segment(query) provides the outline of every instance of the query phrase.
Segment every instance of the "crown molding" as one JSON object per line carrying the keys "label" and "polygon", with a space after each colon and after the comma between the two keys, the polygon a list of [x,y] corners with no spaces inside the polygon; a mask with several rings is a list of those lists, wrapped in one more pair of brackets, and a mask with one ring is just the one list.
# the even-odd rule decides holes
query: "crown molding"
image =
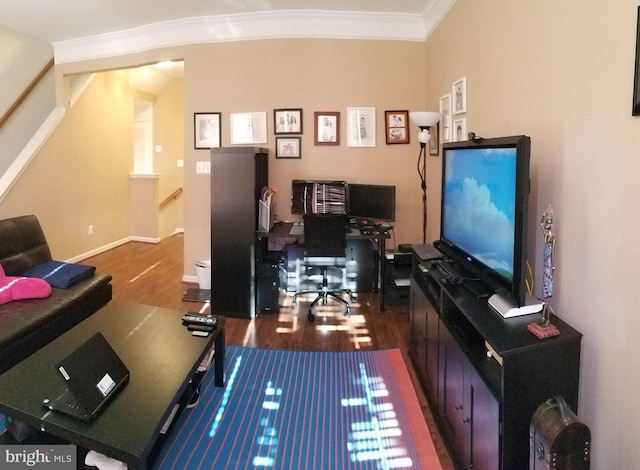
{"label": "crown molding", "polygon": [[218,16],[193,17],[157,23],[126,30],[53,43],[56,64],[67,63],[143,52],[148,50],[192,44],[287,38],[361,39],[415,41],[424,41],[431,31],[426,28],[434,28],[442,18],[433,15],[445,15],[455,0],[432,0],[422,14],[354,12],[343,12],[319,10],[287,10]]}

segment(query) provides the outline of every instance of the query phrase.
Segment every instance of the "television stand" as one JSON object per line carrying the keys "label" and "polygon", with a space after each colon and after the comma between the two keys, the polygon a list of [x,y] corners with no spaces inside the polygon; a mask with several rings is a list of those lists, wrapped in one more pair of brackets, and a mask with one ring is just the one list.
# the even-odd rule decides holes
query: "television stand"
{"label": "television stand", "polygon": [[513,300],[503,293],[496,293],[490,297],[488,301],[489,305],[504,318],[508,318],[531,314],[539,312],[542,310],[544,303],[528,294],[526,295],[525,305],[519,307],[514,304]]}

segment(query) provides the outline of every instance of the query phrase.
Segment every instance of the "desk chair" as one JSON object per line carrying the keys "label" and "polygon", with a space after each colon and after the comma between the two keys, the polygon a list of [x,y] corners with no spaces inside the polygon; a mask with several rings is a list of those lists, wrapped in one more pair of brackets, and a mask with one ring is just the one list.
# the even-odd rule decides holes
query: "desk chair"
{"label": "desk chair", "polygon": [[322,304],[326,306],[329,296],[345,306],[345,317],[350,315],[350,303],[339,295],[348,293],[351,303],[356,300],[350,289],[329,290],[327,274],[329,267],[336,267],[342,270],[346,270],[346,241],[347,215],[325,214],[307,214],[303,216],[304,232],[304,267],[320,267],[322,274],[322,285],[319,289],[301,291],[294,294],[291,305],[295,307],[299,296],[310,294],[318,294],[310,306],[308,312],[308,321],[315,321],[313,310],[317,303],[322,300]]}

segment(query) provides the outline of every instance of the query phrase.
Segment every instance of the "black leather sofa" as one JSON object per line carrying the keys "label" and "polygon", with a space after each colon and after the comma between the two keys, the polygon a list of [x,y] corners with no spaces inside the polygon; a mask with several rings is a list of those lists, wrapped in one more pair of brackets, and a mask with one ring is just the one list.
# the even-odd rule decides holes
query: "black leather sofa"
{"label": "black leather sofa", "polygon": [[[66,289],[52,288],[52,294],[46,298],[18,300],[0,305],[0,373],[4,372],[95,312],[110,301],[112,297],[111,275],[96,273],[92,276],[78,282]],[[52,259],[49,247],[37,217],[33,215],[28,215],[0,220],[0,264],[7,276],[21,276],[29,269]]]}

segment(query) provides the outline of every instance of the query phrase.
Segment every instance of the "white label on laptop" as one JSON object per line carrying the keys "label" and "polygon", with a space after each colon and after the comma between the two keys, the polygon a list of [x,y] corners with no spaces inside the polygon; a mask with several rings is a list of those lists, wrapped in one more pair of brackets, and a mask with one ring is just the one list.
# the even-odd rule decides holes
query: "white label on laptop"
{"label": "white label on laptop", "polygon": [[70,377],[64,368],[65,367],[60,366],[59,369],[60,372],[66,381],[70,380]]}
{"label": "white label on laptop", "polygon": [[105,374],[105,375],[96,386],[98,386],[97,387],[104,397],[106,397],[115,386],[116,384],[114,380],[108,375],[110,374]]}

